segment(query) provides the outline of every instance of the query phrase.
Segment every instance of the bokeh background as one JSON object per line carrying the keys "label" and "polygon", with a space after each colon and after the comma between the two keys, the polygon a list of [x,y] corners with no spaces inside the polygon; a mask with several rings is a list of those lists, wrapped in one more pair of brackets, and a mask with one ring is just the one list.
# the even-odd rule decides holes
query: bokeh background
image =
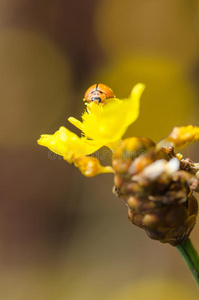
{"label": "bokeh background", "polygon": [[[198,126],[199,100],[199,0],[170,0],[166,1],[152,0],[44,0],[0,0],[0,153],[1,178],[0,187],[0,300],[99,300],[188,299],[193,300],[198,299],[198,290],[185,264],[175,248],[149,239],[142,230],[132,225],[127,218],[127,209],[123,202],[112,194],[113,178],[112,174],[100,175],[95,178],[84,178],[78,170],[44,148],[38,146],[36,141],[42,133],[54,133],[62,124],[77,133],[67,120],[70,115],[80,119],[84,106],[82,99],[86,89],[97,81],[110,85],[118,98],[124,98],[129,95],[132,86],[138,82],[144,82],[147,88],[142,97],[140,118],[127,130],[126,136],[146,136],[156,141],[166,136],[174,126],[193,124]],[[183,154],[198,162],[199,144],[195,144],[184,150]],[[190,237],[199,250],[199,226],[197,224]],[[109,160],[108,154],[105,162]]]}

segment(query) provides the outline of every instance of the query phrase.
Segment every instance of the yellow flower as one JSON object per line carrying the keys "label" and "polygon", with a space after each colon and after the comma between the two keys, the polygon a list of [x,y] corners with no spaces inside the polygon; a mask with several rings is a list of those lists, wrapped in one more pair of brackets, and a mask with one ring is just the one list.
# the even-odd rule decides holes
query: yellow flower
{"label": "yellow flower", "polygon": [[137,84],[133,89],[129,98],[121,100],[114,98],[106,100],[106,105],[94,103],[95,102],[88,103],[85,111],[82,116],[82,122],[72,117],[68,118],[70,122],[82,131],[82,136],[81,138],[64,127],[60,127],[60,129],[52,135],[47,134],[43,134],[38,141],[38,144],[46,147],[57,154],[63,156],[64,159],[70,163],[74,163],[86,177],[94,176],[100,173],[106,173],[113,172],[113,168],[109,166],[105,167],[101,166],[98,159],[91,157],[87,157],[87,155],[91,154],[103,146],[107,146],[112,149],[114,149],[118,141],[122,138],[128,127],[130,125],[136,120],[139,114],[139,104],[141,95],[145,87],[143,84]]}
{"label": "yellow flower", "polygon": [[187,146],[190,143],[197,142],[195,141],[199,140],[199,127],[190,125],[188,126],[178,127],[174,127],[172,131],[168,137],[165,140],[172,143],[174,147],[178,147],[179,148]]}
{"label": "yellow flower", "polygon": [[81,122],[72,117],[68,119],[72,124],[81,130],[86,138],[91,139],[97,143],[104,145],[109,146],[121,139],[124,134],[129,126],[136,120],[139,114],[139,104],[141,95],[145,87],[143,84],[137,84],[133,89],[129,98],[121,100],[115,98],[110,100],[106,105],[101,104],[91,103],[87,104],[87,110],[83,113]]}

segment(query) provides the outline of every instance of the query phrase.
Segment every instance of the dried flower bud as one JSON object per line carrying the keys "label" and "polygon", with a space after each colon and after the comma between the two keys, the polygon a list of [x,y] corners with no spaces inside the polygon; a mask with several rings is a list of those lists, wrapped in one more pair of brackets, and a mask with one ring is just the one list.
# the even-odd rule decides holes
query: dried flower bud
{"label": "dried flower bud", "polygon": [[115,171],[115,177],[114,181],[115,185],[114,190],[117,196],[122,197],[128,207],[129,218],[132,223],[144,229],[149,237],[160,241],[164,243],[169,243],[174,246],[184,241],[189,235],[195,224],[198,210],[198,206],[197,201],[191,191],[199,191],[199,179],[196,177],[198,165],[189,160],[180,160],[172,147],[164,148],[157,150],[154,143],[150,140],[146,138],[130,138],[123,141],[118,147],[115,152],[113,160],[113,167]]}

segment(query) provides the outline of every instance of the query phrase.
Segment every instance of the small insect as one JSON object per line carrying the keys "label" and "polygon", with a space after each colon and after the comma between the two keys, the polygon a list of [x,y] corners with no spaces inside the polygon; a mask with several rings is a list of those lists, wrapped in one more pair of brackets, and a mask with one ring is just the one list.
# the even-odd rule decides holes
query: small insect
{"label": "small insect", "polygon": [[99,83],[91,86],[86,92],[84,96],[84,101],[91,102],[106,104],[105,100],[110,98],[114,98],[115,96],[112,90],[106,85]]}

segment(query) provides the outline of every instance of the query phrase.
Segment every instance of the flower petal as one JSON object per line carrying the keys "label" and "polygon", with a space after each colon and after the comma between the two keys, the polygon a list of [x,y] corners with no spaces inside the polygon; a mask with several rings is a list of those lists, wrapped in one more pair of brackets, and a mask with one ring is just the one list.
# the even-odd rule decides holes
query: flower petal
{"label": "flower petal", "polygon": [[84,124],[80,121],[73,117],[69,117],[68,120],[70,123],[74,125],[74,126],[82,131],[84,131]]}
{"label": "flower petal", "polygon": [[102,144],[98,145],[88,141],[84,138],[79,138],[77,135],[70,131],[66,128],[62,126],[62,127],[52,135],[48,135],[48,134],[41,135],[40,139],[38,140],[38,144],[46,147],[57,154],[63,156],[69,162],[70,162],[74,155],[79,156],[84,155],[88,155],[94,152],[100,148]]}

